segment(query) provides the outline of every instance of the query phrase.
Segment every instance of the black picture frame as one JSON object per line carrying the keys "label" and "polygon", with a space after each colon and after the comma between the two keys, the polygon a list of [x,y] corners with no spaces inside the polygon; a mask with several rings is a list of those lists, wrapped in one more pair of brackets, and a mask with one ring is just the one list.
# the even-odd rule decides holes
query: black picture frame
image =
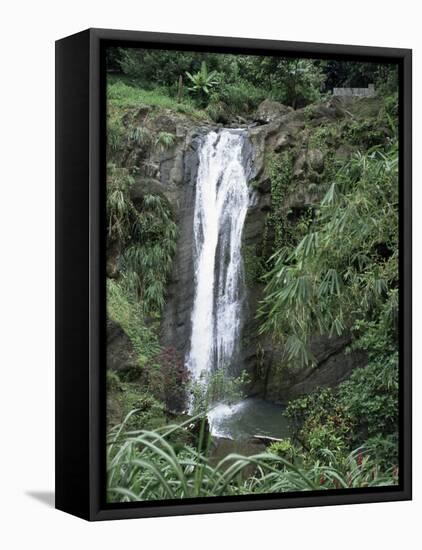
{"label": "black picture frame", "polygon": [[[101,520],[314,506],[409,500],[412,496],[411,435],[412,431],[411,366],[411,169],[412,50],[402,49],[173,34],[97,29],[89,29],[56,42],[56,508],[88,520]],[[155,48],[180,49],[341,59],[398,63],[400,79],[399,97],[400,131],[400,245],[400,484],[396,487],[386,487],[238,497],[118,504],[106,504],[105,497],[105,251],[103,224],[104,218],[105,145],[104,47],[109,44]]]}

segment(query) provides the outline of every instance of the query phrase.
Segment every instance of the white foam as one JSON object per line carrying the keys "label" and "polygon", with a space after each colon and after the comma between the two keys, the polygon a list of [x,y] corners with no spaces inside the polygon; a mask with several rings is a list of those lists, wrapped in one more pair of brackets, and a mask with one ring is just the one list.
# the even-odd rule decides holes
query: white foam
{"label": "white foam", "polygon": [[240,411],[245,405],[245,401],[241,401],[237,403],[229,405],[224,403],[220,403],[215,406],[209,411],[207,416],[210,427],[211,435],[218,437],[224,437],[232,439],[229,429],[225,425],[226,421],[232,416]]}

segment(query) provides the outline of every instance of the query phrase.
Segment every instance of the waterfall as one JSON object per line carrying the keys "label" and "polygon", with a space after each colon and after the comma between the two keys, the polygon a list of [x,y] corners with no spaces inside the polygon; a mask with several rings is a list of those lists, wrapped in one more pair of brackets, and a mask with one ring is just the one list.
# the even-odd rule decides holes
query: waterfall
{"label": "waterfall", "polygon": [[243,293],[243,264],[241,252],[242,231],[247,211],[249,199],[245,154],[246,131],[223,129],[218,132],[212,131],[207,134],[199,150],[199,162],[197,178],[193,227],[194,237],[194,253],[195,289],[191,323],[191,343],[187,361],[187,366],[194,381],[206,381],[208,375],[216,368],[222,368],[229,372],[233,372],[232,364],[236,361],[241,325],[241,313]]}

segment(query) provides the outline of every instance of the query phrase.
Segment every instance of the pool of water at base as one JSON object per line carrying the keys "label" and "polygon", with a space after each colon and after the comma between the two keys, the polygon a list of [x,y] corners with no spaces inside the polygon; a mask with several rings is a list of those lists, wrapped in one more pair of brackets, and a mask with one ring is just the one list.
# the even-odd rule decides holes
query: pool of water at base
{"label": "pool of water at base", "polygon": [[257,435],[275,438],[284,438],[289,436],[289,425],[288,420],[283,416],[284,408],[282,405],[276,404],[257,397],[250,397],[233,404],[217,404],[208,414],[209,423],[212,436],[216,438],[222,438],[232,440],[238,442],[245,442],[253,438]]}

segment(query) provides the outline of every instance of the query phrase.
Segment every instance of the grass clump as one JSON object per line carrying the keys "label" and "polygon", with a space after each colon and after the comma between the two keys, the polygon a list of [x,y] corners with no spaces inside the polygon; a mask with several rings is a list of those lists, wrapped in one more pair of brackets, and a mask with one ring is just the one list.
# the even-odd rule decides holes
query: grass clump
{"label": "grass clump", "polygon": [[159,151],[164,151],[171,148],[174,144],[176,139],[175,135],[171,133],[162,131],[158,135],[155,142],[155,145]]}

